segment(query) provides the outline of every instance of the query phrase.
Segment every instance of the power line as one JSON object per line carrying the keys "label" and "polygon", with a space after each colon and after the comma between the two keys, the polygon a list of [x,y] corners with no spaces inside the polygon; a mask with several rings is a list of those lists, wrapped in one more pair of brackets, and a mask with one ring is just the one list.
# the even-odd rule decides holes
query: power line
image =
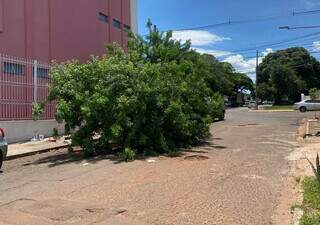
{"label": "power line", "polygon": [[174,29],[170,29],[173,31],[177,31],[196,30],[201,30],[213,28],[218,27],[234,25],[245,24],[257,22],[262,22],[277,19],[289,17],[300,16],[312,15],[320,13],[320,9],[318,10],[296,11],[285,13],[287,14],[281,14],[270,16],[253,18],[240,20],[231,20],[229,17],[229,20],[224,22],[213,24],[205,25],[201,26],[197,26],[186,28]]}
{"label": "power line", "polygon": [[[256,56],[257,55],[249,54],[227,54],[229,55],[220,56],[215,58],[225,58],[235,56],[240,56],[245,60],[247,61],[255,58]],[[309,50],[307,49],[310,54],[319,54],[320,52],[320,51],[315,51]],[[259,58],[262,58],[266,56],[267,54],[266,55],[262,54],[259,54]],[[270,53],[272,53],[271,51]]]}
{"label": "power line", "polygon": [[[230,51],[229,53],[224,55],[218,56],[215,58],[224,58],[233,56],[237,56],[237,55],[241,56],[245,59],[251,59],[257,56],[252,53],[257,50],[251,50],[247,52],[234,52]],[[316,48],[310,49],[312,47],[316,47],[311,43],[298,43],[300,44],[296,44],[292,45],[292,44],[286,46],[286,48],[295,47],[301,47],[306,48],[306,49],[310,54],[313,53],[318,53],[320,52],[314,51],[315,49]],[[281,50],[285,48],[283,47],[277,46],[276,48],[272,48],[272,50]],[[265,56],[264,54],[260,54],[259,57],[263,57]],[[257,49],[260,50],[265,50],[263,49]]]}
{"label": "power line", "polygon": [[[320,14],[320,9],[318,10],[313,10],[297,11],[289,12],[285,14],[272,15],[270,16],[253,18],[240,20],[231,20],[230,17],[228,21],[213,24],[184,28],[170,29],[164,32],[173,31],[177,31],[198,30],[203,30],[218,27],[228,26],[235,25],[245,24],[257,22],[262,22],[277,19],[289,17],[302,16]],[[145,34],[141,36],[147,36],[149,35]]]}
{"label": "power line", "polygon": [[[298,43],[296,44],[286,44],[285,46],[286,48],[295,47],[299,47],[310,48],[315,46],[311,43]],[[236,52],[230,51],[230,54],[226,54],[226,56],[239,55],[237,54],[246,55],[250,54],[252,55],[255,50],[249,50],[251,51],[243,52],[245,51],[241,52]],[[285,45],[281,45],[279,46],[278,46],[274,48],[271,49],[274,50],[280,50],[284,48],[285,47],[280,47]],[[265,50],[260,48],[260,49],[257,50]],[[309,50],[308,48],[307,50]]]}
{"label": "power line", "polygon": [[[294,11],[290,13],[288,13],[284,15],[277,15],[265,17],[242,20],[237,20],[231,21],[231,19],[228,20],[230,21],[225,22],[208,25],[179,29],[174,29],[173,31],[197,30],[206,29],[229,25],[246,24],[244,23],[260,22],[284,17],[295,16],[299,16],[319,14],[320,13],[320,9],[318,10],[298,11]],[[269,42],[261,43],[261,45],[249,48],[232,50],[224,50],[230,52],[230,54],[226,54],[225,56],[232,56],[240,54],[243,56],[243,53],[247,52],[248,55],[251,52],[265,48],[273,47],[277,46],[278,47],[285,45],[287,46],[296,43],[300,46],[304,45],[306,44],[298,44],[297,42],[310,40],[314,40],[318,36],[320,35],[320,32],[317,32],[305,35],[296,37],[291,39],[286,39],[281,41],[273,42]],[[308,43],[307,47],[308,46],[312,46],[313,45]],[[252,58],[255,57],[254,55]]]}
{"label": "power line", "polygon": [[[302,39],[304,40],[299,40],[298,40],[290,42],[290,45],[296,44],[301,45],[307,44],[305,42],[308,41],[314,41],[312,42],[319,40],[320,36],[319,38],[317,35],[309,38]],[[301,43],[301,41],[302,41],[305,43]],[[284,44],[282,45],[287,45],[285,44]],[[277,46],[282,46],[280,45],[279,45]]]}
{"label": "power line", "polygon": [[316,14],[320,13],[320,11],[318,8],[317,10],[313,10],[303,11],[293,12],[294,15],[307,15],[305,14],[309,15]]}
{"label": "power line", "polygon": [[320,51],[309,51],[310,54],[316,54],[320,53]]}
{"label": "power line", "polygon": [[299,26],[295,27],[285,26],[280,26],[279,29],[291,30],[302,29],[316,29],[320,28],[320,26],[318,25],[315,25],[311,26]]}
{"label": "power line", "polygon": [[320,35],[320,32],[316,32],[314,33],[313,33],[301,36],[295,37],[296,38],[286,39],[281,41],[265,43],[260,45],[244,49],[228,50],[224,50],[234,53],[238,53],[243,52],[254,51],[258,49],[267,48],[283,44],[292,42],[297,40],[301,40],[305,38],[312,37],[319,35]]}
{"label": "power line", "polygon": [[[216,57],[219,58],[223,58],[233,56],[238,56],[238,55],[245,59],[251,59],[256,57],[256,55],[252,53],[237,53],[231,52],[228,54],[227,54],[220,56]],[[305,45],[307,44],[301,44],[298,46],[295,47],[302,47],[306,48],[307,51],[311,54],[316,53],[320,53],[320,49],[319,51],[314,49],[309,49],[306,47],[313,47],[315,46],[311,44]],[[266,55],[264,54],[259,54],[259,57],[263,57]],[[271,49],[278,51],[278,50],[282,50],[284,48],[279,48],[281,49]],[[288,46],[289,48],[292,46]],[[271,51],[270,53],[272,53]]]}

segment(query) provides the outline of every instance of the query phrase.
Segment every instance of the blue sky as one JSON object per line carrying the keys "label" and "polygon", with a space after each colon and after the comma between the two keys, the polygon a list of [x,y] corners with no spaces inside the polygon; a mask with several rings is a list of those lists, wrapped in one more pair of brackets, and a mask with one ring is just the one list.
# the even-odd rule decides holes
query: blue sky
{"label": "blue sky", "polygon": [[[238,71],[247,73],[254,77],[253,73],[255,66],[255,50],[237,52],[233,52],[237,50],[243,50],[248,48],[259,47],[261,61],[263,56],[269,52],[293,46],[304,46],[311,51],[320,51],[320,34],[312,36],[289,43],[285,43],[280,45],[271,45],[277,42],[294,38],[318,32],[320,33],[320,29],[281,30],[277,27],[286,25],[294,27],[301,26],[320,25],[320,4],[320,0],[214,0],[139,0],[139,30],[140,34],[146,34],[145,24],[149,17],[156,26],[161,30],[169,30],[182,29],[226,22],[231,21],[231,25],[201,29],[178,31],[173,34],[175,38],[183,41],[190,38],[193,42],[193,47],[202,53],[206,52],[214,55],[222,61],[231,62]],[[234,21],[253,19],[254,22],[239,24],[233,24]],[[299,14],[299,12],[309,11],[319,10],[319,12],[306,15]],[[258,18],[278,17],[277,18],[258,22]],[[318,58],[320,54],[312,54]]]}

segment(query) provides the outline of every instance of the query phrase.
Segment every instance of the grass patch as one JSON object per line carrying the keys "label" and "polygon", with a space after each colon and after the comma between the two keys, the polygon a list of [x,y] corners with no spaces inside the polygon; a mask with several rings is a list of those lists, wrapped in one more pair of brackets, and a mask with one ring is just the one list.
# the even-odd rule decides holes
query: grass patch
{"label": "grass patch", "polygon": [[136,151],[131,149],[132,148],[126,148],[123,150],[124,151],[119,153],[119,157],[122,161],[126,161],[127,162],[132,161],[134,160],[136,155]]}
{"label": "grass patch", "polygon": [[291,105],[274,105],[272,106],[268,106],[262,107],[266,110],[293,110],[293,106]]}
{"label": "grass patch", "polygon": [[303,204],[304,214],[300,221],[300,225],[320,225],[320,185],[318,181],[314,178],[313,177],[309,177],[305,179],[303,183],[304,192],[303,197]]}
{"label": "grass patch", "polygon": [[304,214],[300,221],[300,225],[320,225],[320,215],[318,214]]}
{"label": "grass patch", "polygon": [[304,190],[303,199],[303,204],[310,207],[314,209],[320,210],[320,185],[318,181],[316,179],[312,178],[309,177],[304,180],[303,186]]}

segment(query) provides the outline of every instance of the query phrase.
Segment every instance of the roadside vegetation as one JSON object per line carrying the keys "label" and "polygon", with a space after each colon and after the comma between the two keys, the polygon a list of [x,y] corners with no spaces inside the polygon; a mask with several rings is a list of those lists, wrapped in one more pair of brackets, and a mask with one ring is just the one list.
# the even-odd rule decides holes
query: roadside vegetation
{"label": "roadside vegetation", "polygon": [[235,94],[244,90],[253,88],[252,80],[244,74],[236,73],[230,64],[218,62],[212,55],[201,55],[191,48],[191,42],[182,43],[172,39],[172,32],[161,32],[149,22],[148,24],[149,32],[146,38],[133,35],[129,42],[127,52],[115,44],[107,47],[107,53],[100,57],[94,57],[86,63],[81,63],[77,61],[54,65],[52,72],[52,83],[48,101],[57,101],[57,120],[65,122],[67,130],[73,130],[72,139],[72,144],[81,146],[87,155],[97,154],[102,151],[119,152],[119,156],[126,161],[132,161],[136,154],[152,155],[166,153],[176,153],[179,149],[188,147],[209,136],[209,126],[216,119],[224,119],[224,99],[221,94]]}
{"label": "roadside vegetation", "polygon": [[258,68],[257,85],[257,97],[262,100],[274,101],[275,105],[288,104],[296,102],[301,100],[301,92],[308,95],[311,88],[320,88],[320,64],[306,49],[298,47],[282,50],[271,53],[266,56]]}
{"label": "roadside vegetation", "polygon": [[312,100],[316,100],[319,99],[320,95],[320,90],[316,88],[312,88],[311,90],[310,88],[309,94]]}
{"label": "roadside vegetation", "polygon": [[320,225],[320,184],[317,179],[309,177],[305,179],[303,185],[304,192],[303,197],[303,206],[304,214],[300,222],[301,225]]}
{"label": "roadside vegetation", "polygon": [[307,159],[310,165],[315,176],[316,177],[308,177],[304,179],[303,184],[303,202],[302,209],[304,210],[304,214],[300,221],[300,225],[320,225],[320,161],[318,153],[316,159],[316,161],[314,165],[309,159]]}

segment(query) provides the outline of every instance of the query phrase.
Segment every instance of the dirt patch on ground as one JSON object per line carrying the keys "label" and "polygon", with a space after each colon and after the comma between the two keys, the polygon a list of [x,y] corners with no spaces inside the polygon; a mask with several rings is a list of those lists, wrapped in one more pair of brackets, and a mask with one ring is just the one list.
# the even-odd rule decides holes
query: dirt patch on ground
{"label": "dirt patch on ground", "polygon": [[294,221],[296,221],[300,219],[295,219],[296,214],[292,211],[292,207],[302,201],[301,197],[300,188],[300,180],[296,177],[295,166],[295,162],[289,162],[290,166],[289,167],[289,171],[285,172],[288,173],[283,177],[284,181],[281,190],[278,203],[276,206],[274,214],[272,218],[272,224],[274,225],[295,224]]}
{"label": "dirt patch on ground", "polygon": [[[164,156],[138,160],[128,163],[119,162],[107,156],[87,160],[76,157],[69,157],[67,150],[51,152],[5,162],[0,187],[0,205],[7,204],[8,208],[0,206],[0,224],[58,225],[63,224],[136,225],[232,225],[268,225],[276,208],[284,208],[278,215],[280,225],[290,224],[290,209],[292,205],[287,196],[292,197],[287,190],[287,183],[283,181],[288,175],[289,161],[284,159],[297,147],[290,141],[295,141],[295,134],[297,127],[293,126],[300,118],[301,114],[271,113],[273,114],[251,113],[240,109],[227,112],[227,120],[212,125],[211,130],[214,138],[174,158]],[[276,204],[281,194],[286,204]],[[237,126],[240,124],[261,124],[253,127]],[[208,156],[206,159],[197,155]],[[194,156],[189,159],[185,156]]]}
{"label": "dirt patch on ground", "polygon": [[237,125],[239,127],[254,127],[260,125],[256,123],[246,123]]}
{"label": "dirt patch on ground", "polygon": [[320,150],[320,138],[312,137],[305,139],[306,135],[307,123],[307,119],[301,120],[301,122],[299,127],[297,131],[297,143],[300,145],[296,147],[287,158],[288,162],[288,169],[287,174],[284,178],[285,182],[281,192],[279,203],[276,208],[275,213],[273,217],[273,224],[277,225],[290,224],[299,224],[299,221],[303,213],[301,209],[293,206],[302,204],[303,196],[302,184],[305,177],[308,176],[313,176],[313,173],[307,160],[307,158],[313,162],[314,162],[317,154]]}
{"label": "dirt patch on ground", "polygon": [[200,161],[209,159],[209,158],[208,156],[200,155],[189,155],[191,156],[187,156],[183,159],[187,160],[192,161]]}

